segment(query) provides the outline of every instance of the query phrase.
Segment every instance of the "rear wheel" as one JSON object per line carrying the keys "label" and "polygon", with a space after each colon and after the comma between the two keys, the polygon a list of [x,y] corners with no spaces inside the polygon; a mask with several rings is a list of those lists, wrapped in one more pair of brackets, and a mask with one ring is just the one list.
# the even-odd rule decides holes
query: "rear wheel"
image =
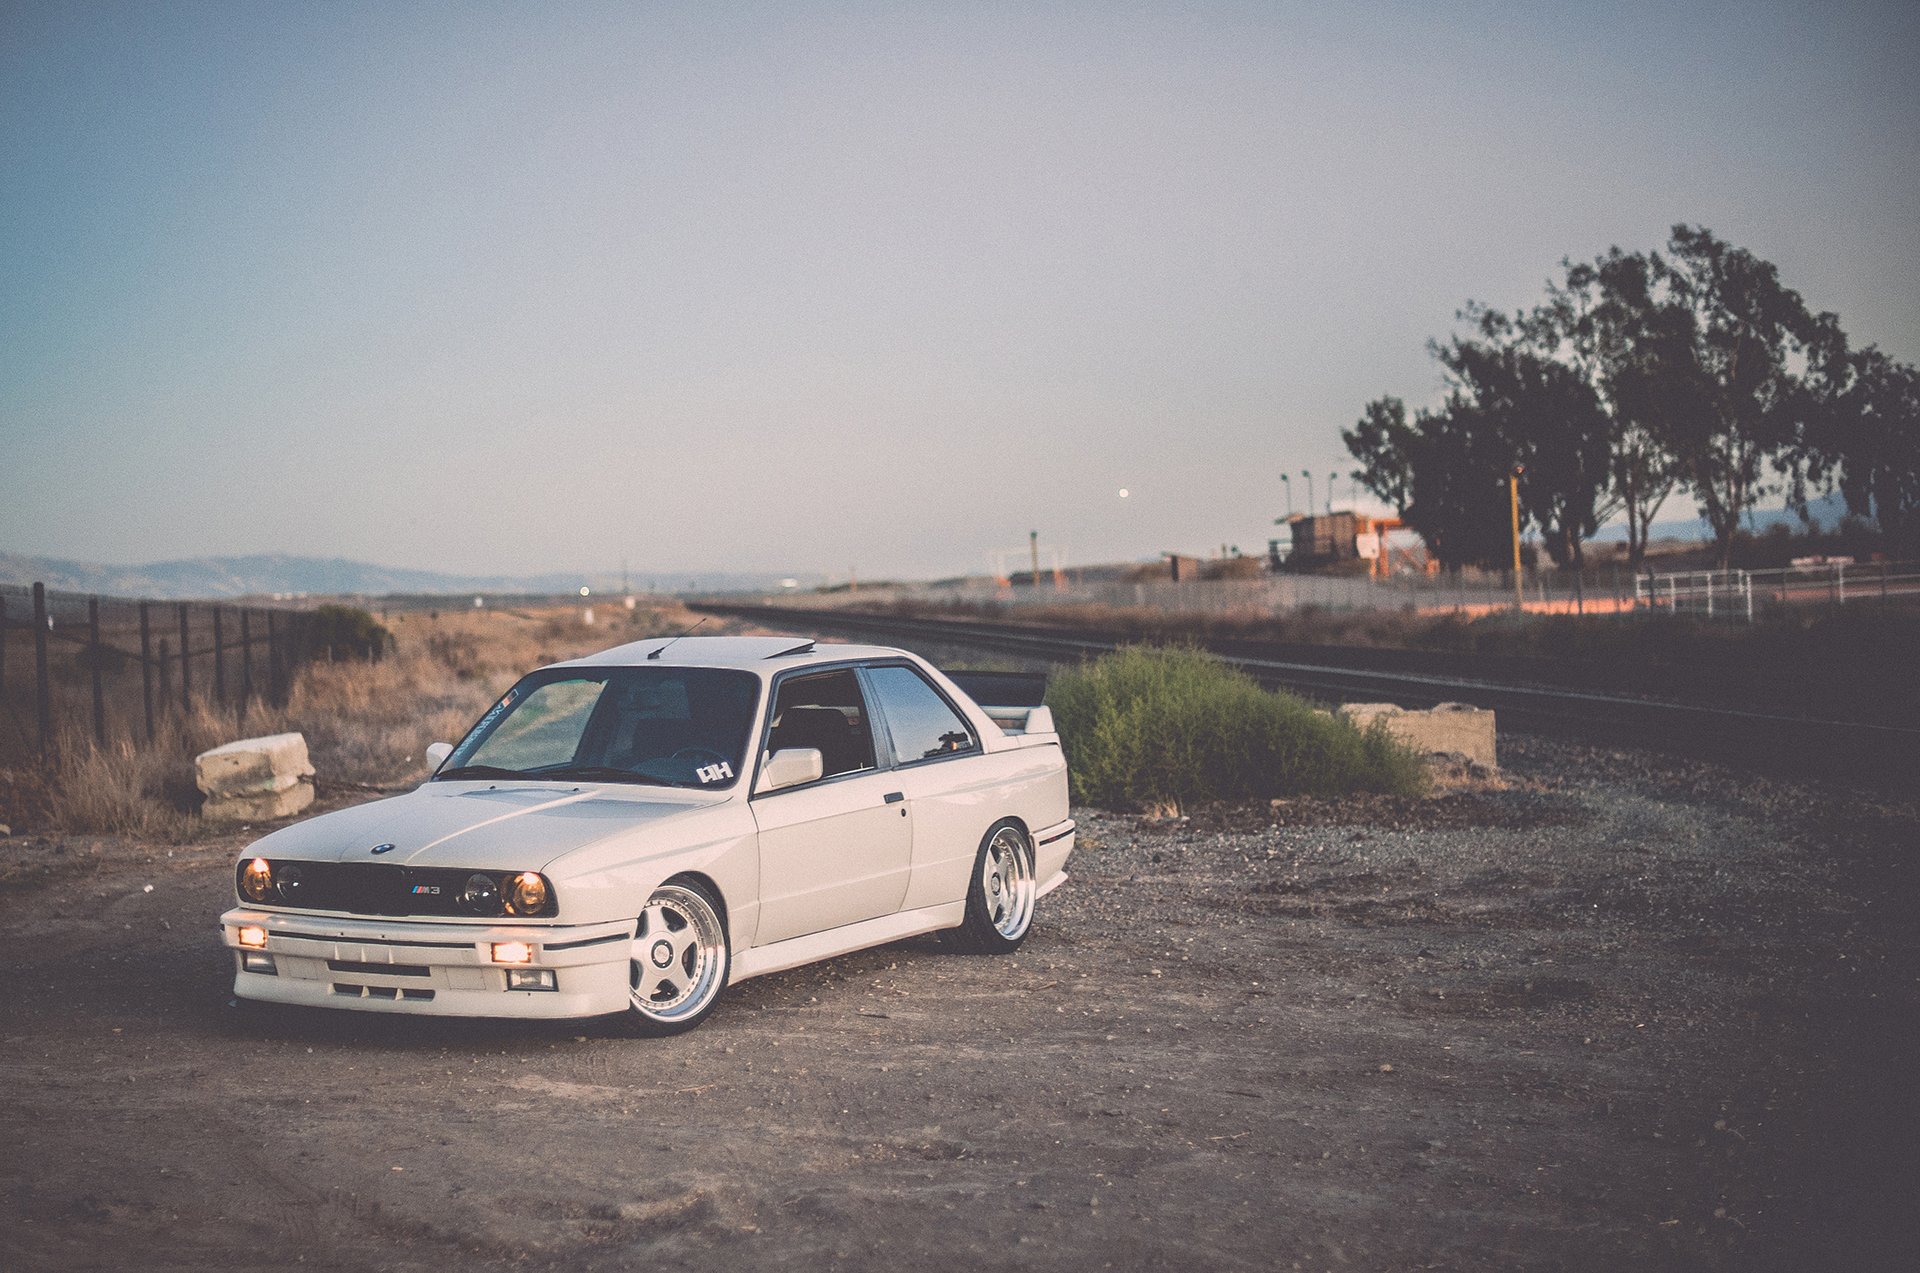
{"label": "rear wheel", "polygon": [[952,945],[968,953],[988,954],[1007,953],[1017,949],[1031,928],[1038,895],[1033,846],[1022,828],[1014,820],[1005,820],[990,828],[979,850],[967,893],[965,921],[942,935]]}
{"label": "rear wheel", "polygon": [[673,1035],[694,1028],[711,1012],[725,986],[730,963],[728,935],[719,903],[707,887],[695,880],[673,880],[655,890],[638,920],[630,951],[630,1022],[637,1033],[653,1036]]}

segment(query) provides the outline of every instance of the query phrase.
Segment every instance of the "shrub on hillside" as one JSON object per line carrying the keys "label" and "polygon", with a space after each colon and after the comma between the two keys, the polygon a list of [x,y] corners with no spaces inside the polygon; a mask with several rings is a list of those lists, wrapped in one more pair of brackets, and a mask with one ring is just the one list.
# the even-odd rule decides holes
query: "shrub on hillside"
{"label": "shrub on hillside", "polygon": [[1425,788],[1423,761],[1380,729],[1364,732],[1342,719],[1318,712],[1296,696],[1266,691],[1246,675],[1201,651],[1133,646],[1055,677],[1046,693],[1066,748],[1075,799],[1089,804],[1117,808],[1184,807],[1213,802],[1364,791],[1411,795]]}
{"label": "shrub on hillside", "polygon": [[306,617],[305,646],[311,657],[330,662],[357,660],[377,661],[393,648],[394,639],[390,631],[365,609],[337,604],[316,606]]}

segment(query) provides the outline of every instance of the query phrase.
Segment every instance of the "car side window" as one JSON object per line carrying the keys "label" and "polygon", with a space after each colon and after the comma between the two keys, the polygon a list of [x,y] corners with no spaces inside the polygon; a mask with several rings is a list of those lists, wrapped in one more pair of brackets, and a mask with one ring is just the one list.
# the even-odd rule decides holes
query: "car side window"
{"label": "car side window", "polygon": [[768,754],[790,748],[813,748],[822,752],[823,778],[875,768],[875,754],[871,724],[858,680],[851,669],[785,679],[777,693],[768,744]]}
{"label": "car side window", "polygon": [[963,719],[919,672],[909,667],[895,665],[869,668],[867,672],[890,735],[897,761],[903,763],[974,750],[978,743]]}

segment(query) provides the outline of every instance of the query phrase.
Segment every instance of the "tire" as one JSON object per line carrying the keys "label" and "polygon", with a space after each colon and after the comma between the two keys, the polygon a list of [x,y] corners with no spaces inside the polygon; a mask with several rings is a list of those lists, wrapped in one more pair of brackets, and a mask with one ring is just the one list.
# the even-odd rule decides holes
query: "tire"
{"label": "tire", "polygon": [[660,1038],[696,1028],[712,1011],[726,986],[730,965],[730,943],[722,907],[709,888],[695,879],[674,879],[656,889],[639,917],[630,953],[630,1005],[625,1017],[635,1034]]}
{"label": "tire", "polygon": [[1013,819],[1002,820],[988,830],[977,853],[967,892],[964,923],[941,934],[949,945],[970,954],[1006,954],[1018,949],[1030,931],[1036,907],[1037,889],[1034,849],[1024,829]]}

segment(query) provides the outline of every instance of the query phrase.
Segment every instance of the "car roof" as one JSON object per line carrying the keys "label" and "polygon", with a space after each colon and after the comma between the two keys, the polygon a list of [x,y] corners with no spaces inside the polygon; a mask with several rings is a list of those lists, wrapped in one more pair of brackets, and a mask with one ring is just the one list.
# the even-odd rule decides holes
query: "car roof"
{"label": "car roof", "polygon": [[[901,656],[901,651],[885,647],[815,642],[803,636],[731,636],[687,637],[655,636],[556,664],[551,666],[639,666],[656,665],[763,668],[771,672],[787,667],[854,659]],[[648,657],[658,650],[658,658]]]}

